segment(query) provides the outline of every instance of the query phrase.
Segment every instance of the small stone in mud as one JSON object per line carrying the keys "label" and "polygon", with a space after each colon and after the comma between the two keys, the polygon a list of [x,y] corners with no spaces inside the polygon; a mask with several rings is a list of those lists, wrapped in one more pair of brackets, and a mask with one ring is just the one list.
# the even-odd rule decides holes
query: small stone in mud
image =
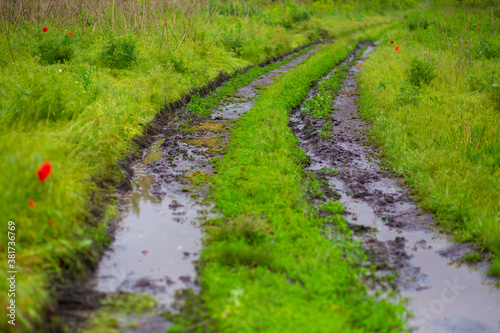
{"label": "small stone in mud", "polygon": [[174,199],[170,205],[169,203],[169,208],[174,209],[175,209],[184,205],[180,204],[175,200]]}
{"label": "small stone in mud", "polygon": [[149,253],[149,250],[143,250],[142,253],[146,255],[147,254]]}
{"label": "small stone in mud", "polygon": [[179,279],[180,280],[185,283],[189,283],[191,281],[191,277],[186,275],[187,276],[180,276]]}
{"label": "small stone in mud", "polygon": [[190,255],[190,252],[183,252],[183,255],[187,257],[188,256]]}
{"label": "small stone in mud", "polygon": [[171,277],[166,276],[166,282],[167,286],[171,286],[172,285],[176,283],[171,279],[169,278]]}

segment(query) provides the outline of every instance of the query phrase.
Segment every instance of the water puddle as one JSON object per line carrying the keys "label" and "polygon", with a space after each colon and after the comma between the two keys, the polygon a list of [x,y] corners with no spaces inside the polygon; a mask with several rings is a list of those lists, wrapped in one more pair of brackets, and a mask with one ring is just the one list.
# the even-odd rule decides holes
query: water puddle
{"label": "water puddle", "polygon": [[[166,135],[157,140],[153,147],[144,153],[142,159],[134,165],[133,190],[124,197],[122,217],[115,234],[115,240],[103,257],[93,278],[88,284],[96,290],[108,293],[124,292],[149,294],[155,297],[161,309],[172,311],[177,292],[187,289],[199,292],[196,274],[196,265],[202,246],[202,231],[199,224],[215,215],[211,211],[212,205],[203,200],[207,191],[206,177],[214,171],[212,164],[214,158],[222,158],[223,148],[229,137],[229,128],[233,124],[227,120],[235,120],[252,107],[260,89],[272,83],[275,79],[307,59],[314,50],[313,49],[274,71],[263,75],[236,92],[230,102],[214,111],[213,115],[205,119],[194,117],[189,110],[183,110],[178,116],[182,119],[171,122],[164,128]],[[160,316],[142,320],[140,328],[125,330],[129,332],[164,332],[171,324]],[[184,118],[194,119],[186,126],[180,124]]]}
{"label": "water puddle", "polygon": [[[396,280],[400,296],[410,298],[408,308],[416,315],[408,321],[412,332],[500,332],[500,291],[493,286],[497,280],[485,275],[487,263],[473,267],[455,264],[461,257],[472,250],[467,244],[454,244],[447,235],[437,232],[431,215],[422,212],[401,181],[379,166],[378,152],[365,144],[367,139],[362,131],[369,128],[369,124],[359,119],[356,106],[357,90],[355,75],[361,68],[353,66],[341,89],[341,93],[335,98],[333,107],[338,109],[332,114],[334,140],[326,140],[310,133],[319,133],[325,120],[310,117],[300,110],[291,115],[296,136],[300,139],[300,145],[310,157],[309,171],[317,171],[327,168],[338,170],[338,174],[323,175],[332,189],[339,193],[347,211],[346,218],[354,230],[365,230],[357,235],[372,255],[374,262],[385,262],[396,269],[399,275]],[[374,47],[368,46],[367,53],[372,51]],[[310,97],[316,92],[312,88]]]}

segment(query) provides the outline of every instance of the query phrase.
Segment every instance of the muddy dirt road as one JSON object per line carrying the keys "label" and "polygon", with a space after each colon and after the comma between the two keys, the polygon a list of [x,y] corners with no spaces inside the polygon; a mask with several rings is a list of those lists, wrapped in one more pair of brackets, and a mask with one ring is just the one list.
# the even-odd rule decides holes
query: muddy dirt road
{"label": "muddy dirt road", "polygon": [[[332,107],[332,114],[325,118],[314,117],[303,106],[292,112],[290,127],[311,161],[306,170],[314,173],[338,194],[347,211],[345,216],[357,239],[362,241],[371,261],[378,265],[378,275],[396,274],[395,287],[402,298],[409,298],[408,309],[416,315],[408,321],[412,332],[500,332],[500,292],[493,285],[496,281],[485,276],[485,265],[473,267],[455,265],[462,255],[472,250],[466,245],[454,245],[446,235],[437,232],[431,215],[423,213],[400,180],[381,166],[377,150],[367,144],[367,135],[363,132],[371,127],[358,116],[356,101],[358,97],[355,74],[363,68],[356,65],[364,60],[355,58],[359,47],[342,63],[352,65]],[[115,234],[115,240],[104,256],[93,279],[88,284],[93,290],[112,294],[120,292],[152,294],[158,301],[160,310],[171,310],[178,291],[189,289],[199,292],[196,273],[196,263],[202,248],[200,223],[214,216],[211,204],[205,200],[207,189],[206,179],[214,170],[214,164],[223,157],[231,126],[238,118],[252,107],[261,89],[265,89],[278,77],[308,58],[315,50],[311,50],[284,65],[256,79],[225,100],[209,117],[200,118],[185,109],[172,116],[172,120],[152,147],[144,152],[142,159],[134,165],[133,189],[121,199],[122,219]],[[171,323],[161,316],[124,319],[122,328],[131,322],[141,320],[141,326],[123,329],[127,332],[165,332]],[[321,134],[327,121],[334,125],[329,138]],[[364,43],[366,57],[373,50],[374,44]],[[306,98],[313,98],[318,91],[318,86],[313,86]],[[323,172],[335,169],[339,172]]]}
{"label": "muddy dirt road", "polygon": [[[376,149],[367,145],[367,137],[363,132],[371,127],[359,117],[356,104],[358,94],[355,76],[362,68],[356,65],[364,60],[360,59],[350,69],[349,74],[333,104],[333,111],[330,119],[313,118],[303,107],[291,115],[292,128],[303,149],[310,158],[310,164],[306,170],[317,173],[318,177],[326,179],[332,189],[341,195],[340,199],[348,212],[345,216],[358,238],[362,240],[373,262],[378,264],[380,273],[391,274],[397,272],[396,284],[400,296],[410,298],[408,309],[416,315],[408,321],[413,332],[500,332],[500,291],[493,285],[496,280],[486,276],[484,267],[479,266],[471,268],[466,265],[456,265],[461,256],[473,249],[464,244],[453,244],[447,236],[436,231],[432,216],[422,212],[401,181],[382,167]],[[333,139],[323,139],[318,134],[327,120],[333,121]],[[337,175],[320,172],[325,168],[338,170]],[[307,97],[312,98],[318,90],[314,86]],[[370,45],[365,52],[367,56],[374,48]]]}
{"label": "muddy dirt road", "polygon": [[[135,175],[132,180],[133,190],[124,197],[121,206],[123,213],[116,232],[114,241],[103,257],[94,276],[88,284],[97,291],[108,293],[126,292],[152,294],[158,301],[161,309],[171,310],[177,291],[188,289],[200,292],[196,279],[196,264],[201,248],[202,231],[199,223],[214,215],[211,211],[211,205],[203,200],[207,190],[205,182],[207,176],[213,172],[213,162],[222,157],[225,144],[229,137],[228,129],[236,119],[252,107],[260,89],[264,89],[280,76],[307,59],[315,50],[314,48],[284,65],[255,79],[248,85],[241,88],[230,98],[225,101],[210,117],[202,118],[197,117],[188,110],[181,110],[164,130],[166,135],[157,138],[156,143],[143,154],[143,158],[132,166]],[[140,327],[126,332],[164,332],[171,324],[160,316],[151,318],[142,318]]]}

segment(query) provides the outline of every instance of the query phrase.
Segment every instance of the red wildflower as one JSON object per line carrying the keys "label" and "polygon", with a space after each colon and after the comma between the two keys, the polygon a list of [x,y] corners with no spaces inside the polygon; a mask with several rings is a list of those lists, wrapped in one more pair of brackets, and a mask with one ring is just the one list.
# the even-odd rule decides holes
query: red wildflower
{"label": "red wildflower", "polygon": [[149,252],[149,250],[143,250],[142,253],[144,254],[148,254]]}
{"label": "red wildflower", "polygon": [[360,67],[362,66],[361,63],[358,63],[357,66]]}
{"label": "red wildflower", "polygon": [[465,44],[468,44],[467,40],[466,42],[465,40]]}
{"label": "red wildflower", "polygon": [[274,44],[274,42],[271,42],[271,44]]}
{"label": "red wildflower", "polygon": [[43,162],[42,162],[37,172],[39,182],[43,182],[44,180],[50,176],[52,169],[52,165],[50,162],[46,161],[45,161]]}
{"label": "red wildflower", "polygon": [[167,25],[166,21],[164,24],[165,28]]}
{"label": "red wildflower", "polygon": [[479,32],[481,29],[479,26],[478,28]]}
{"label": "red wildflower", "polygon": [[318,19],[318,17],[315,17],[315,19]]}
{"label": "red wildflower", "polygon": [[54,219],[52,216],[49,221],[50,226],[54,226]]}
{"label": "red wildflower", "polygon": [[73,34],[72,33],[68,31],[68,33],[72,38],[73,36]]}
{"label": "red wildflower", "polygon": [[237,16],[233,15],[233,19],[234,18]]}
{"label": "red wildflower", "polygon": [[279,33],[279,30],[276,30],[276,33]]}
{"label": "red wildflower", "polygon": [[261,31],[257,30],[257,34],[258,33]]}
{"label": "red wildflower", "polygon": [[396,46],[395,49],[396,52],[399,52],[399,46]]}
{"label": "red wildflower", "polygon": [[119,130],[123,131],[125,129],[122,128]]}
{"label": "red wildflower", "polygon": [[34,208],[36,203],[35,202],[33,199],[29,199],[28,202],[28,207],[30,208]]}
{"label": "red wildflower", "polygon": [[281,38],[280,36],[279,40],[283,39]]}
{"label": "red wildflower", "polygon": [[48,28],[46,27],[44,27],[43,30],[44,33],[48,31]]}
{"label": "red wildflower", "polygon": [[394,41],[392,40],[391,39],[390,44],[394,44]]}

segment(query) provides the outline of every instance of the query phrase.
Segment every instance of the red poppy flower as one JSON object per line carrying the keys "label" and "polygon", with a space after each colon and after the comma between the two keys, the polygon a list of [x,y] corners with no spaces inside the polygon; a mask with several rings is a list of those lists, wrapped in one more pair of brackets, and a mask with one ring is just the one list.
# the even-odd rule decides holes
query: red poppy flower
{"label": "red poppy flower", "polygon": [[142,253],[144,254],[148,254],[149,252],[149,250],[143,250]]}
{"label": "red poppy flower", "polygon": [[45,161],[43,162],[42,162],[37,172],[39,182],[43,182],[44,180],[50,176],[52,169],[52,165],[50,162],[46,161]]}
{"label": "red poppy flower", "polygon": [[123,131],[125,129],[122,128],[119,130]]}
{"label": "red poppy flower", "polygon": [[73,34],[72,33],[68,31],[68,33],[72,38],[73,36]]}
{"label": "red poppy flower", "polygon": [[465,40],[465,44],[468,44],[467,40],[466,42]]}
{"label": "red poppy flower", "polygon": [[281,40],[281,37],[278,39]]}
{"label": "red poppy flower", "polygon": [[277,33],[279,33],[279,30],[274,31]]}
{"label": "red poppy flower", "polygon": [[165,28],[167,25],[166,21],[164,24]]}
{"label": "red poppy flower", "polygon": [[34,208],[36,203],[35,202],[33,199],[29,199],[28,202],[28,207],[30,208]]}
{"label": "red poppy flower", "polygon": [[257,30],[257,34],[258,33],[261,31]]}
{"label": "red poppy flower", "polygon": [[315,19],[318,19],[318,17],[315,17]]}
{"label": "red poppy flower", "polygon": [[479,32],[481,29],[479,26],[478,28]]}
{"label": "red poppy flower", "polygon": [[52,216],[49,221],[50,226],[54,226],[54,219]]}
{"label": "red poppy flower", "polygon": [[363,66],[359,63],[356,65],[359,67]]}
{"label": "red poppy flower", "polygon": [[394,44],[394,41],[392,40],[391,39],[390,44]]}
{"label": "red poppy flower", "polygon": [[271,42],[271,44],[274,44],[274,42]]}
{"label": "red poppy flower", "polygon": [[399,46],[396,46],[395,49],[396,52],[399,52]]}
{"label": "red poppy flower", "polygon": [[237,16],[233,15],[233,19],[234,18]]}
{"label": "red poppy flower", "polygon": [[48,31],[48,28],[46,27],[44,27],[43,30],[44,33]]}

